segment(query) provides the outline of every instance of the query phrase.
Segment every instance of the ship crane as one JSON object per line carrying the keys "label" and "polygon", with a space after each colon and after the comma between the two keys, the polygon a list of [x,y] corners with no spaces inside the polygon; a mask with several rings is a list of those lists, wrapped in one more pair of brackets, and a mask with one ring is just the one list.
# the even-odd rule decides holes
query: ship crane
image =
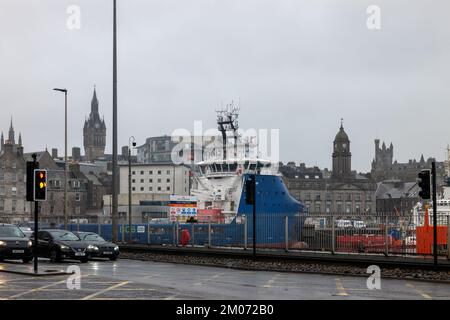
{"label": "ship crane", "polygon": [[239,127],[238,122],[239,111],[239,107],[234,106],[233,101],[224,108],[225,109],[217,110],[217,118],[218,130],[222,133],[223,151],[223,160],[227,160],[227,132],[232,130],[234,139],[234,159],[238,158],[237,157],[237,137],[238,139],[237,132]]}

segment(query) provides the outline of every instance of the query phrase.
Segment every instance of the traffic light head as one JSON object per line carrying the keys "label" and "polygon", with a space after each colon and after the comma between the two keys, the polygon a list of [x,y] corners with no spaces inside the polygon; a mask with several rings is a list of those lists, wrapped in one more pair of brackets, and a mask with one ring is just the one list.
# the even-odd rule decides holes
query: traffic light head
{"label": "traffic light head", "polygon": [[255,176],[250,176],[246,181],[245,187],[246,191],[246,199],[245,197],[246,203],[247,205],[251,205],[255,204],[255,191],[256,187]]}
{"label": "traffic light head", "polygon": [[34,201],[46,201],[47,193],[47,171],[42,169],[37,169],[35,170],[34,171]]}
{"label": "traffic light head", "polygon": [[418,175],[418,185],[420,189],[419,193],[419,197],[425,200],[427,200],[431,199],[431,171],[427,169],[428,170],[422,170]]}

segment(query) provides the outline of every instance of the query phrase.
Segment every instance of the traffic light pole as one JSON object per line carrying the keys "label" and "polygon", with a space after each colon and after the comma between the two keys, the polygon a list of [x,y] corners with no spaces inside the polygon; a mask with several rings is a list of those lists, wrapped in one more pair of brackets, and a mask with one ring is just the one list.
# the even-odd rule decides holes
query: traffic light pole
{"label": "traffic light pole", "polygon": [[432,163],[432,191],[433,213],[433,249],[434,267],[437,267],[438,262],[437,241],[437,209],[436,180],[436,164],[434,160]]}
{"label": "traffic light pole", "polygon": [[[38,201],[34,201],[34,235],[33,252],[34,272],[38,274],[38,257],[37,253],[38,249]],[[34,154],[32,155],[33,159],[34,168],[37,168],[37,160],[36,162],[37,156],[38,155]]]}
{"label": "traffic light pole", "polygon": [[253,196],[254,194],[253,201],[253,256],[256,257],[256,175],[253,175],[252,177],[253,181],[252,185],[253,189]]}

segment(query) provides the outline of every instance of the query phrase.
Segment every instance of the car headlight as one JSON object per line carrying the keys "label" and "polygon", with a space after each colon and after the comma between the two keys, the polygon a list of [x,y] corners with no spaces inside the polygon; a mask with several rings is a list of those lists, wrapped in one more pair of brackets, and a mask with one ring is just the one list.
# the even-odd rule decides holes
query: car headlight
{"label": "car headlight", "polygon": [[120,250],[119,249],[119,246],[115,246],[114,249],[116,251]]}
{"label": "car headlight", "polygon": [[90,244],[87,248],[88,250],[92,250],[96,251],[100,249],[99,248],[95,246],[91,245]]}
{"label": "car headlight", "polygon": [[6,242],[2,241],[0,241],[0,246],[5,246],[6,244]]}
{"label": "car headlight", "polygon": [[33,243],[32,241],[28,241],[28,247],[30,247],[34,244]]}
{"label": "car headlight", "polygon": [[69,250],[70,248],[68,246],[64,245],[60,245],[60,249],[63,250]]}

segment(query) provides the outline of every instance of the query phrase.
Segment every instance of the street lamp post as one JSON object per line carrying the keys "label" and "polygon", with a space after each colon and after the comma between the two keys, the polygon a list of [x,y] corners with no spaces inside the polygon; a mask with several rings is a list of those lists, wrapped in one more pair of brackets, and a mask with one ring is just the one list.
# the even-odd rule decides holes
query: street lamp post
{"label": "street lamp post", "polygon": [[129,218],[129,233],[128,242],[132,244],[132,182],[131,159],[131,149],[136,146],[136,144],[134,136],[130,136],[129,141],[128,157],[129,171],[128,187],[129,195],[129,208],[128,212]]}
{"label": "street lamp post", "polygon": [[65,183],[64,192],[64,227],[66,231],[68,229],[67,206],[68,201],[67,196],[67,179],[68,175],[67,154],[67,96],[68,90],[66,89],[54,88],[53,90],[57,91],[62,92],[65,94],[65,152],[64,179],[64,185]]}

